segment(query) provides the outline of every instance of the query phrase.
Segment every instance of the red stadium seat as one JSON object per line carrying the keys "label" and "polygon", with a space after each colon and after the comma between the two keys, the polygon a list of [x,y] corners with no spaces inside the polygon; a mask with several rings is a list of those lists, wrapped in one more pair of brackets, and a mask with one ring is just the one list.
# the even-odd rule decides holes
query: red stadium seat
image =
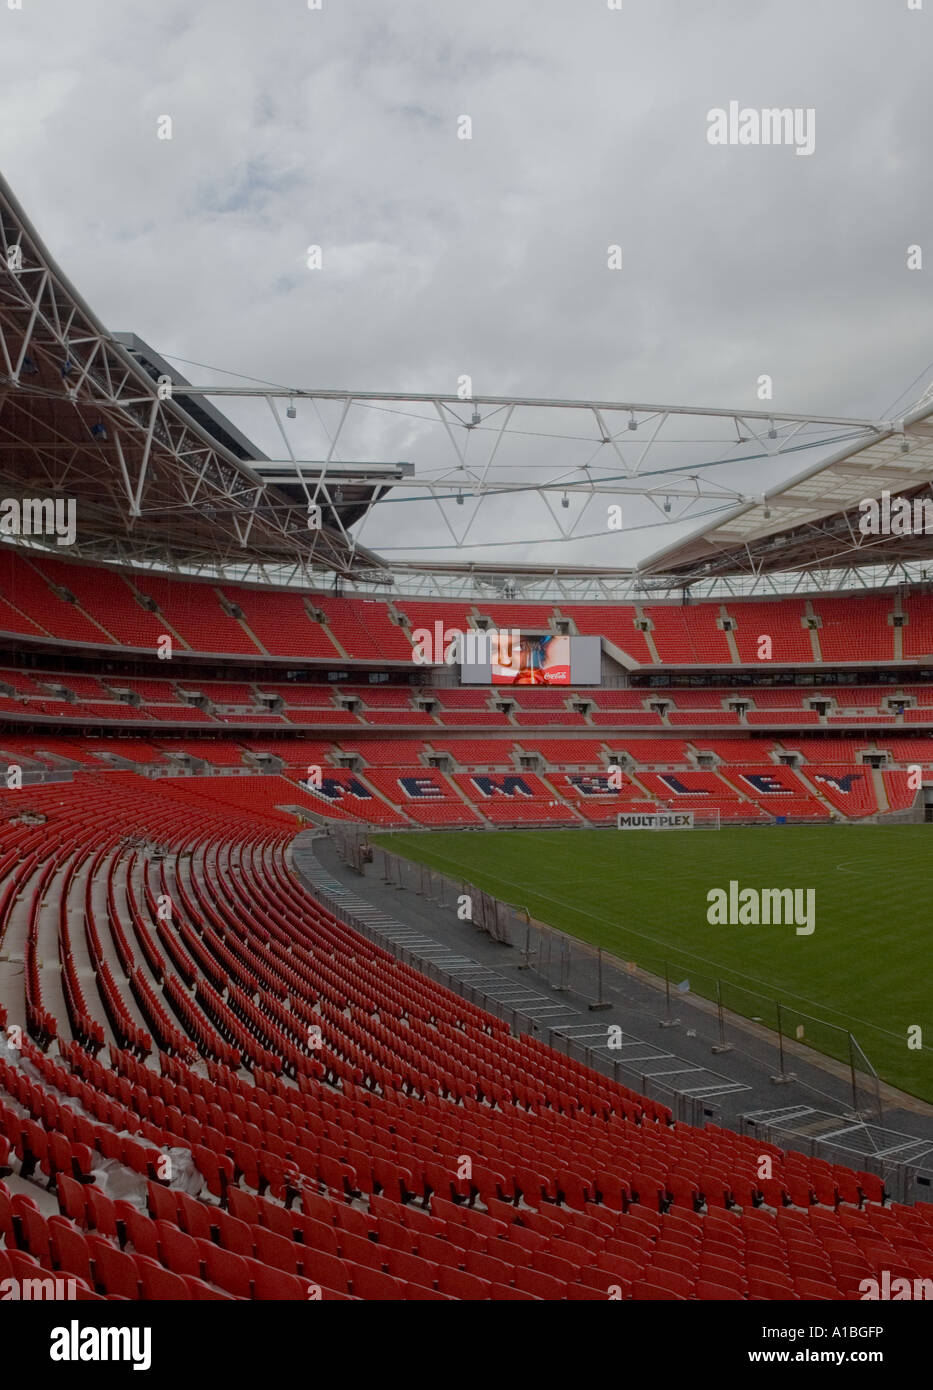
{"label": "red stadium seat", "polygon": [[[714,803],[723,821],[749,819],[882,815],[882,784],[898,808],[898,784],[859,771],[870,748],[933,766],[933,744],[918,721],[897,715],[894,739],[840,723],[874,711],[881,722],[896,690],[933,724],[933,696],[927,687],[826,679],[829,714],[808,719],[818,685],[683,677],[685,668],[752,651],[750,629],[767,618],[780,651],[810,668],[821,641],[838,654],[856,643],[843,609],[817,599],[728,600],[736,628],[720,628],[726,605],[523,605],[547,625],[568,619],[643,661],[626,687],[591,690],[580,715],[581,692],[516,689],[513,715],[494,710],[490,691],[409,685],[393,667],[372,683],[354,662],[409,659],[411,643],[399,615],[455,613],[463,626],[510,605],[345,599],[289,593],[276,628],[276,591],[222,589],[246,617],[235,618],[211,585],[157,578],[158,612],[141,604],[143,577],[93,572],[46,557],[12,556],[0,547],[0,617],[21,642],[85,642],[79,672],[62,653],[50,664],[38,649],[0,673],[0,704],[15,716],[0,734],[0,755],[34,771],[27,794],[0,787],[0,934],[6,959],[23,961],[12,985],[25,1029],[21,1058],[0,1055],[0,1173],[15,1173],[16,1197],[0,1181],[0,1257],[70,1274],[113,1298],[430,1301],[654,1299],[851,1299],[861,1280],[885,1268],[924,1278],[933,1265],[933,1225],[922,1210],[889,1202],[881,1179],[717,1127],[676,1123],[669,1108],[545,1043],[504,1005],[498,1018],[350,926],[297,876],[290,845],[302,813],[350,823],[362,839],[372,826],[612,824],[618,806],[657,805]],[[202,629],[186,613],[186,598],[204,603],[205,678],[122,670],[121,644],[176,615],[195,657]],[[292,634],[347,672],[346,680],[264,681],[261,646],[285,659]],[[933,624],[933,599],[911,594],[898,600],[912,619],[896,642],[917,654]],[[888,598],[865,602],[866,651],[895,651]],[[608,757],[629,757],[624,795],[602,791]],[[773,1177],[758,1179],[760,1153],[771,1156]],[[324,776],[317,795],[307,774],[315,764]],[[438,715],[415,708],[426,691]],[[807,601],[824,621],[809,629]],[[106,670],[91,648],[109,646]],[[52,1192],[62,1215],[46,1216]]]}

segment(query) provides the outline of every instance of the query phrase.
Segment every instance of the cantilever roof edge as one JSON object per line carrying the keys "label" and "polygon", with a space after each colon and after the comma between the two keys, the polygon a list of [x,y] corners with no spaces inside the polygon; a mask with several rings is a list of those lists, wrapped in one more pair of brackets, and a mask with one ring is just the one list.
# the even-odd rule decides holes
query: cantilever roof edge
{"label": "cantilever roof edge", "polygon": [[[845,514],[860,498],[877,497],[888,483],[908,491],[933,481],[933,424],[921,430],[915,429],[933,418],[933,402],[927,400],[888,428],[868,431],[864,439],[844,446],[777,485],[730,508],[711,525],[708,521],[647,557],[635,567],[638,574],[658,574],[684,567],[762,539],[778,537],[794,528]],[[827,494],[832,495],[832,484],[826,487],[824,475],[835,472],[850,485],[839,489],[839,507],[826,507]],[[808,505],[806,484],[817,478],[824,478],[824,483]],[[764,512],[777,506],[785,512],[768,525]],[[899,442],[912,436],[917,446],[904,455]]]}

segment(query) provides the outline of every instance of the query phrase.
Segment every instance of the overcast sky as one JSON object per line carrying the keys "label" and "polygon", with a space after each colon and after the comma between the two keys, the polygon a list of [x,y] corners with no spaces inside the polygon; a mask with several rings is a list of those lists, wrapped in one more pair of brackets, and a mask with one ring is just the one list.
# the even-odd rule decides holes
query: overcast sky
{"label": "overcast sky", "polygon": [[[875,418],[917,397],[933,375],[931,135],[933,128],[933,0],[914,12],[905,0],[626,0],[617,12],[604,0],[323,0],[319,12],[298,0],[57,0],[0,0],[0,167],[60,266],[109,328],[133,330],[163,353],[286,385],[449,393],[469,373],[475,392],[755,407],[758,376],[773,376],[775,408]],[[801,157],[790,147],[713,147],[707,139],[709,109],[738,105],[814,109],[815,152]],[[348,457],[412,457],[426,476],[453,461],[437,428],[376,412],[348,440]],[[362,538],[373,547],[444,543],[438,520],[407,506],[373,520]],[[621,564],[675,537],[672,529],[607,539],[599,558]],[[527,540],[545,531],[531,506],[504,516],[518,557],[544,558]],[[281,455],[267,414],[251,406],[225,406],[267,452]],[[320,456],[319,422],[304,405],[292,435],[299,456]],[[553,470],[557,456],[526,438],[515,460]],[[910,244],[924,247],[925,269],[905,268]],[[568,467],[592,452],[585,441],[566,450]],[[503,531],[484,521],[472,538],[501,540]],[[323,269],[307,269],[308,245],[322,246]],[[622,246],[622,270],[607,269],[609,245]],[[157,120],[172,116],[172,140],[157,139]],[[472,119],[472,140],[456,138],[460,116]],[[206,370],[178,363],[192,381],[207,380]],[[591,509],[581,535],[599,528]],[[470,509],[450,508],[464,525]]]}

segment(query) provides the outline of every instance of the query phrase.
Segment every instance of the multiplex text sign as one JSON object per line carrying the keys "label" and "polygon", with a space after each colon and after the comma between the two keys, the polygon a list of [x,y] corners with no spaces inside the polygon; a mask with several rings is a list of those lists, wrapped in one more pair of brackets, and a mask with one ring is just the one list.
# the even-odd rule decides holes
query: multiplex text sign
{"label": "multiplex text sign", "polygon": [[694,825],[694,812],[685,812],[675,813],[661,812],[659,813],[620,813],[617,818],[617,828],[624,829],[662,830],[677,829],[692,829]]}

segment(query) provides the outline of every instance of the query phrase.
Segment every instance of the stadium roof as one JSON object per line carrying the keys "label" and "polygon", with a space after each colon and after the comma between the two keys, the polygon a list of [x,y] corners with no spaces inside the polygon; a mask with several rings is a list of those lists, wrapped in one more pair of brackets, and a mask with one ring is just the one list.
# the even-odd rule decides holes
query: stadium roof
{"label": "stadium roof", "polygon": [[862,503],[888,492],[892,498],[933,497],[933,401],[924,401],[902,420],[866,442],[843,448],[758,497],[741,502],[713,524],[699,527],[685,538],[656,552],[639,566],[640,573],[678,576],[682,582],[729,574],[756,574],[800,568],[847,567],[863,564],[897,564],[933,556],[933,536],[919,531],[905,536],[863,534],[859,527]]}
{"label": "stadium roof", "polygon": [[[73,497],[77,504],[77,540],[67,554],[86,560],[189,569],[278,564],[302,573],[342,573],[381,562],[349,536],[349,527],[373,498],[382,494],[405,465],[380,466],[377,478],[358,466],[349,478],[338,469],[289,460],[264,477],[268,459],[208,401],[174,390],[189,383],[135,335],[108,333],[57,266],[6,183],[0,177],[0,487],[5,498]],[[321,506],[321,529],[308,529],[308,503]],[[33,536],[34,544],[55,542]]]}
{"label": "stadium roof", "polygon": [[[753,582],[780,573],[849,574],[855,566],[896,567],[933,555],[931,536],[861,536],[858,505],[886,490],[901,497],[933,492],[933,401],[926,400],[900,420],[855,419],[790,412],[598,401],[193,384],[137,335],[108,333],[58,268],[6,183],[0,177],[0,488],[4,497],[74,496],[78,505],[78,539],[67,555],[82,560],[323,587],[334,576],[360,587],[386,587],[397,577],[410,589],[436,592],[472,583],[506,594],[543,596],[549,584],[566,597],[619,599],[624,592],[706,587],[716,579]],[[681,537],[633,565],[605,565],[606,505],[621,499],[652,514],[633,518],[627,530],[649,535],[651,526],[681,525]],[[366,416],[363,438],[379,410],[404,419],[412,447],[424,451],[418,464],[338,456],[357,413]],[[265,400],[288,458],[269,458],[221,411],[216,401],[240,396]],[[339,412],[323,458],[298,460],[281,416],[293,417],[299,400]],[[761,494],[721,478],[724,465],[778,471],[772,464],[831,452]],[[358,535],[389,493],[406,507],[390,509],[375,550],[362,545]],[[396,544],[408,512],[419,544]],[[538,510],[524,538],[516,533],[516,516],[531,517],[532,502]],[[321,507],[321,529],[308,529],[311,503]],[[656,453],[674,445],[670,466],[655,464]],[[691,437],[669,439],[691,416]],[[33,537],[28,543],[55,546],[51,538]]]}

